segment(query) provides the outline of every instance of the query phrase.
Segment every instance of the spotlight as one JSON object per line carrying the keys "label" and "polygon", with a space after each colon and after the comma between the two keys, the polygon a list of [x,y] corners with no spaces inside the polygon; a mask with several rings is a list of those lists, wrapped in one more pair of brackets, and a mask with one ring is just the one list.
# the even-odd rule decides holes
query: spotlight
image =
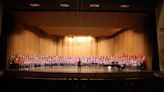
{"label": "spotlight", "polygon": [[131,6],[128,4],[122,4],[118,6],[121,8],[129,8]]}
{"label": "spotlight", "polygon": [[66,8],[70,7],[70,4],[64,3],[60,4],[60,7],[65,7]]}
{"label": "spotlight", "polygon": [[40,7],[40,4],[38,3],[30,3],[30,6],[33,7]]}
{"label": "spotlight", "polygon": [[89,6],[92,8],[96,8],[100,7],[100,4],[90,4]]}

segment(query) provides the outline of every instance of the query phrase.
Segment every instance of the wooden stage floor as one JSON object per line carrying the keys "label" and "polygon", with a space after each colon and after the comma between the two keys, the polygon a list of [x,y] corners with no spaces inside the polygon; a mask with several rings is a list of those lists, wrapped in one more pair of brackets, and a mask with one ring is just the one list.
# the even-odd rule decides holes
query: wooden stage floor
{"label": "wooden stage floor", "polygon": [[154,73],[152,71],[148,71],[132,70],[124,70],[120,71],[116,70],[111,70],[106,67],[99,67],[83,66],[80,68],[79,68],[76,66],[55,66],[51,67],[43,67],[33,68],[15,69],[7,69],[3,74],[5,78],[19,78],[36,79],[42,79],[59,80],[93,80],[97,79],[95,80],[103,79],[101,80],[108,79],[130,79],[147,78],[152,78],[154,77]]}
{"label": "wooden stage floor", "polygon": [[100,67],[92,66],[80,66],[82,67],[74,66],[55,66],[51,67],[45,67],[31,68],[27,68],[19,69],[19,71],[26,71],[41,72],[47,72],[62,73],[106,73],[121,72],[141,72],[141,70],[128,70],[122,69],[124,70],[120,71],[117,69],[111,70],[113,69],[109,69],[106,67],[102,67],[98,66]]}

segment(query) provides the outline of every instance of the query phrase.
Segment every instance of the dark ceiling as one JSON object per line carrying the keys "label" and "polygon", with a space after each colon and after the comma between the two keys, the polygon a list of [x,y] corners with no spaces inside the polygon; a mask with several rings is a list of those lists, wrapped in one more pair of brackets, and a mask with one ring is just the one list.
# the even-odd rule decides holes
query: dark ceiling
{"label": "dark ceiling", "polygon": [[[150,11],[154,10],[157,5],[161,0],[2,0],[2,5],[6,8],[16,10],[50,10],[73,11],[80,11],[78,10],[87,11]],[[31,8],[30,3],[37,3],[41,5],[38,7],[32,7]],[[60,7],[60,3],[61,4],[65,3],[63,4],[68,4],[71,6],[67,7]],[[101,6],[99,7],[90,7],[90,4],[98,4]],[[120,5],[129,5],[129,7],[127,8],[121,8]]]}

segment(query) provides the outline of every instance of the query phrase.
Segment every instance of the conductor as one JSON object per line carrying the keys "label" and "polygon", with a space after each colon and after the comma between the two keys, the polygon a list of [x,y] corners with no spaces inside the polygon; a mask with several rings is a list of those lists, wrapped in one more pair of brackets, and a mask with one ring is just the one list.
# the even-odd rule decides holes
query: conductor
{"label": "conductor", "polygon": [[78,67],[78,71],[81,71],[81,62],[79,58],[79,61],[77,63]]}

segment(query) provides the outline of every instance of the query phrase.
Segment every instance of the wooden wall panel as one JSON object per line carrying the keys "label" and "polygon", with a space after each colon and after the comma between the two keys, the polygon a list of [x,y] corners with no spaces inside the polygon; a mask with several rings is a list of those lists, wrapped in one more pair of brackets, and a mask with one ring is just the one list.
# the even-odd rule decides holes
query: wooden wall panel
{"label": "wooden wall panel", "polygon": [[105,37],[100,37],[98,41],[98,55],[103,56],[104,55],[105,56],[109,56],[113,55],[113,38]]}
{"label": "wooden wall panel", "polygon": [[66,38],[67,45],[67,55],[75,55],[75,53],[77,50],[77,48],[75,46],[74,48],[72,47],[76,45],[71,38],[67,38],[69,39]]}
{"label": "wooden wall panel", "polygon": [[124,54],[125,53],[124,50],[124,44],[127,44],[125,43],[124,42],[124,36],[125,38],[124,33],[122,33],[114,37],[114,56],[120,56]]}
{"label": "wooden wall panel", "polygon": [[132,29],[134,30],[129,30],[125,31],[118,35],[114,37],[114,56],[120,56],[124,54],[133,55],[145,55],[146,59],[147,67],[148,70],[151,70],[152,64],[152,54],[150,40],[147,36],[148,35],[145,35],[143,28],[137,27],[139,28]]}
{"label": "wooden wall panel", "polygon": [[[13,53],[32,54],[54,55],[67,56],[76,56],[93,55],[97,55],[101,56],[105,55],[108,56],[112,55],[116,56],[120,56],[124,54],[133,55],[146,55],[147,58],[151,58],[151,53],[150,55],[148,54],[152,52],[147,51],[151,48],[146,48],[144,47],[149,45],[145,43],[147,41],[145,40],[144,39],[144,32],[135,32],[135,30],[128,30],[118,35],[113,38],[105,37],[93,38],[90,40],[85,37],[79,39],[78,37],[72,37],[74,38],[68,37],[57,37],[46,34],[41,34],[43,33],[38,30],[32,30],[22,29],[22,31],[18,32],[15,33],[10,36],[8,42],[8,54]],[[34,31],[38,31],[38,32],[32,32]],[[148,61],[152,59],[147,59]]]}
{"label": "wooden wall panel", "polygon": [[[12,29],[14,30],[8,38],[8,51],[9,53],[28,54],[36,54],[51,55],[70,56],[75,56],[94,55],[113,55],[113,40],[112,38],[108,38],[100,37],[98,42],[96,39],[97,38],[83,37],[77,37],[71,38],[52,36],[48,34],[43,34],[45,33],[40,32],[40,30],[33,29],[29,28],[26,29],[22,28],[15,28],[17,29]],[[98,47],[99,44],[99,49]],[[32,30],[29,30],[30,29]]]}
{"label": "wooden wall panel", "polygon": [[95,56],[98,55],[98,51],[97,47],[98,49],[97,42],[96,38],[94,39],[92,39],[91,43],[91,47],[92,51],[91,49],[92,53],[91,55]]}
{"label": "wooden wall panel", "polygon": [[63,41],[64,41],[63,46],[63,56],[67,56],[68,52],[67,49],[68,51],[67,46],[68,48],[68,43],[66,38],[64,36]]}
{"label": "wooden wall panel", "polygon": [[144,32],[140,31],[142,32],[138,32],[135,30],[127,30],[129,31],[125,31],[124,34],[124,44],[125,42],[124,47],[124,52],[129,54],[132,55],[143,55],[144,53]]}
{"label": "wooden wall panel", "polygon": [[158,43],[158,49],[159,59],[160,71],[164,72],[164,57],[163,59],[164,55],[164,2],[160,3],[156,9],[156,19],[157,29]]}
{"label": "wooden wall panel", "polygon": [[39,40],[38,40],[39,38],[33,33],[30,31],[21,29],[23,30],[19,31],[21,33],[17,33],[11,34],[9,38],[8,39],[8,43],[7,47],[8,45],[7,49],[12,53],[12,52],[15,53],[30,54],[28,53],[33,54],[38,54],[39,52],[38,48],[39,46]]}
{"label": "wooden wall panel", "polygon": [[[64,46],[66,45],[68,46],[64,47],[64,49],[67,48],[67,52],[66,50],[68,56],[78,56],[91,55],[95,55],[96,53],[96,51],[92,51],[96,49],[96,46],[93,45],[97,45],[95,39],[90,37],[83,37],[79,36],[81,37],[76,36],[74,37],[64,37]],[[61,39],[62,41],[62,38]]]}
{"label": "wooden wall panel", "polygon": [[150,43],[148,42],[150,42],[148,38],[145,38],[144,41],[145,42],[144,45],[144,52],[146,59],[147,68],[148,70],[152,70],[152,48]]}
{"label": "wooden wall panel", "polygon": [[55,55],[56,51],[55,53],[55,48],[53,48],[53,43],[51,39],[47,38],[39,38],[39,47],[38,45],[40,54],[41,54],[45,55],[43,54],[50,55]]}
{"label": "wooden wall panel", "polygon": [[[35,54],[39,54],[39,37],[37,36],[38,35],[32,32],[33,31],[25,30],[26,34],[25,32],[25,39],[24,37],[25,42],[24,47],[21,48],[24,49],[25,49],[25,54],[30,54],[28,53]],[[35,31],[35,30],[34,29],[34,31]],[[27,48],[24,48],[25,47]]]}
{"label": "wooden wall panel", "polygon": [[115,56],[119,56],[124,54],[135,55],[144,55],[144,32],[135,32],[135,30],[128,30],[118,35],[114,38],[114,54]]}

